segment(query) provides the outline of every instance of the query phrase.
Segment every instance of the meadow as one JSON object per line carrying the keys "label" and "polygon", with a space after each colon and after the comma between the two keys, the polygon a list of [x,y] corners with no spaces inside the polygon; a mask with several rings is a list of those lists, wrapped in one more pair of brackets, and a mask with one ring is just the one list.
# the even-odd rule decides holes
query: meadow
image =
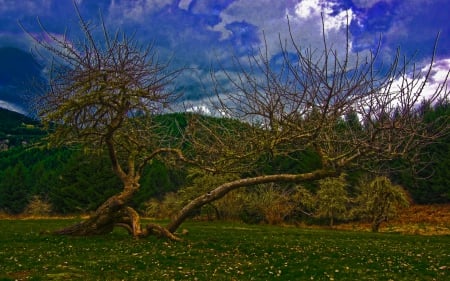
{"label": "meadow", "polygon": [[187,222],[181,227],[190,231],[181,242],[174,242],[154,237],[138,240],[130,238],[125,231],[118,229],[109,235],[94,237],[70,237],[41,234],[42,231],[55,229],[75,222],[67,219],[10,220],[0,220],[0,280],[450,280],[450,235],[426,236],[386,233],[376,233],[322,229],[311,229],[262,225],[249,225],[225,222]]}

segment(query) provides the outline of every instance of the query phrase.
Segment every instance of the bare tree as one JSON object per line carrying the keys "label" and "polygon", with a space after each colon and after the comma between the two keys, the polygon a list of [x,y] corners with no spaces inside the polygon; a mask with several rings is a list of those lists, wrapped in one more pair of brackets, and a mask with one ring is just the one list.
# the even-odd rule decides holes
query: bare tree
{"label": "bare tree", "polygon": [[[271,182],[293,182],[310,181],[339,175],[344,171],[363,169],[374,172],[380,172],[390,168],[389,162],[395,159],[406,159],[413,163],[421,158],[418,154],[427,146],[449,133],[449,120],[436,120],[435,125],[424,122],[421,105],[448,102],[449,92],[447,87],[448,75],[430,94],[427,89],[433,82],[431,78],[434,65],[435,53],[426,69],[417,67],[412,60],[405,58],[398,52],[390,64],[384,64],[380,59],[379,49],[366,55],[352,53],[348,29],[346,47],[339,49],[333,48],[323,28],[323,46],[318,49],[304,48],[298,44],[291,29],[289,41],[280,40],[282,59],[280,63],[272,61],[267,47],[244,60],[234,59],[235,72],[224,70],[228,86],[224,87],[223,80],[213,74],[212,78],[216,82],[217,110],[235,122],[241,121],[242,126],[224,126],[219,122],[199,122],[191,135],[204,137],[191,139],[197,152],[209,156],[206,160],[210,169],[220,172],[236,172],[247,176],[224,184],[188,203],[170,223],[167,228],[173,233],[193,210],[222,197],[233,189]],[[257,167],[275,157],[292,157],[301,162],[301,152],[313,150],[320,157],[321,163],[319,168],[304,172],[284,174],[282,170],[273,174],[262,173]]]}
{"label": "bare tree", "polygon": [[[177,95],[169,88],[179,71],[169,71],[168,65],[159,63],[154,48],[141,49],[133,38],[119,32],[111,36],[102,24],[103,43],[94,40],[93,31],[78,13],[85,38],[78,43],[46,33],[51,42],[36,39],[37,43],[57,58],[51,72],[49,88],[37,103],[41,118],[52,131],[48,141],[58,145],[78,145],[90,153],[106,150],[111,160],[112,168],[123,184],[122,192],[113,196],[101,205],[88,220],[56,232],[61,234],[84,235],[109,233],[116,225],[124,227],[134,236],[144,236],[155,231],[177,240],[173,234],[193,210],[221,198],[233,189],[274,182],[296,182],[316,180],[339,175],[350,168],[383,169],[390,160],[398,158],[414,159],[419,150],[449,132],[448,120],[439,120],[434,127],[424,122],[418,108],[425,88],[429,83],[433,67],[433,59],[425,73],[398,54],[388,67],[377,69],[377,52],[364,57],[352,56],[349,41],[345,50],[337,50],[329,46],[324,30],[322,50],[303,49],[297,43],[292,32],[288,43],[280,42],[283,54],[281,63],[273,63],[267,51],[263,50],[244,61],[234,60],[237,72],[225,72],[232,89],[222,87],[218,77],[212,76],[217,83],[218,109],[228,117],[218,119],[194,118],[190,122],[188,136],[192,154],[197,157],[196,164],[213,173],[238,173],[244,177],[223,184],[189,202],[165,227],[153,225],[142,228],[136,211],[127,205],[139,187],[139,179],[146,164],[156,157],[184,159],[182,151],[177,148],[177,141],[164,134],[155,118],[167,109]],[[314,151],[321,159],[320,167],[306,172],[265,174],[260,168],[262,162],[278,157],[301,157],[301,151]],[[425,101],[430,104],[449,99],[445,81]]]}
{"label": "bare tree", "polygon": [[59,37],[49,32],[40,23],[45,39],[33,37],[37,43],[37,50],[46,55],[51,54],[53,61],[49,74],[49,83],[43,92],[36,100],[37,111],[40,118],[50,131],[48,142],[52,145],[77,147],[85,150],[87,157],[106,151],[111,161],[111,168],[124,185],[122,191],[106,200],[87,220],[72,226],[57,231],[55,233],[73,235],[91,235],[108,233],[116,226],[124,227],[134,236],[143,236],[155,231],[171,235],[161,227],[151,225],[146,228],[141,227],[138,213],[127,205],[140,187],[139,181],[144,168],[152,159],[159,158],[163,160],[182,157],[181,151],[177,146],[177,141],[167,134],[167,129],[160,129],[166,125],[158,121],[158,116],[168,111],[170,104],[178,97],[171,85],[181,70],[170,70],[168,63],[161,63],[153,46],[141,47],[135,39],[119,31],[113,34],[109,33],[102,18],[99,26],[95,27],[86,22],[75,5],[84,37],[79,41],[71,41],[65,36]]}

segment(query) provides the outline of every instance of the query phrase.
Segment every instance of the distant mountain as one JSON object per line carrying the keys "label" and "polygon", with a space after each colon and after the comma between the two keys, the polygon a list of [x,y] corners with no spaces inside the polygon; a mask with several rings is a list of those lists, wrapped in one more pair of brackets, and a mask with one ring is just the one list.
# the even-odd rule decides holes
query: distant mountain
{"label": "distant mountain", "polygon": [[0,109],[0,151],[9,149],[9,148],[28,144],[44,135],[45,133],[40,127],[40,123],[37,121],[19,113],[1,108]]}
{"label": "distant mountain", "polygon": [[30,53],[14,47],[2,47],[0,50],[0,107],[12,109],[21,109],[26,110],[28,97],[33,81],[42,79],[41,73],[43,68]]}

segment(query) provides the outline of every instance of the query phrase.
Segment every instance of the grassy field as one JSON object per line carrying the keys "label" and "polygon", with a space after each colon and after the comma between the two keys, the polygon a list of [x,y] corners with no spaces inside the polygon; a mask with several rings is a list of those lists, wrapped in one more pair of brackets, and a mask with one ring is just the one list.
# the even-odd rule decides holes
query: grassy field
{"label": "grassy field", "polygon": [[67,237],[38,234],[44,230],[52,230],[74,222],[71,220],[0,220],[0,280],[450,280],[450,236],[429,236],[409,235],[316,229],[304,229],[292,227],[254,226],[230,223],[190,222],[182,226],[190,231],[184,238],[184,242],[172,242],[152,237],[140,240],[131,239],[124,231],[118,230],[109,235],[100,237]]}

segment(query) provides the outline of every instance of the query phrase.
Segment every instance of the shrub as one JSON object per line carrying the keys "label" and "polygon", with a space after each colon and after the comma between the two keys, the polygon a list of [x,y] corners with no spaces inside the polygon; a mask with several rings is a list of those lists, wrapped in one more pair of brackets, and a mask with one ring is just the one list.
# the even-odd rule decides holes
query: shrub
{"label": "shrub", "polygon": [[225,220],[241,220],[245,221],[243,218],[247,193],[245,190],[235,190],[230,192],[221,199],[213,203],[218,213],[218,219]]}
{"label": "shrub", "polygon": [[175,215],[177,211],[179,211],[182,207],[184,202],[182,198],[179,193],[169,192],[164,197],[162,200],[160,200],[153,198],[144,204],[144,215],[148,217],[156,218],[161,219],[165,219],[170,218]]}
{"label": "shrub", "polygon": [[300,186],[292,187],[284,187],[274,184],[259,185],[255,190],[240,193],[239,201],[234,204],[235,208],[240,212],[239,218],[246,223],[259,223],[263,221],[273,225],[283,223],[300,211],[309,210],[312,204],[313,198],[309,191]]}
{"label": "shrub", "polygon": [[344,218],[347,211],[347,206],[350,201],[346,188],[345,174],[337,178],[329,178],[323,179],[319,181],[319,189],[316,196],[317,198],[317,216],[330,219],[330,226],[333,226],[335,219]]}
{"label": "shrub", "polygon": [[33,195],[35,196],[32,196],[27,205],[24,211],[25,216],[26,215],[33,216],[46,216],[51,214],[52,210],[52,205],[45,199],[38,195]]}

